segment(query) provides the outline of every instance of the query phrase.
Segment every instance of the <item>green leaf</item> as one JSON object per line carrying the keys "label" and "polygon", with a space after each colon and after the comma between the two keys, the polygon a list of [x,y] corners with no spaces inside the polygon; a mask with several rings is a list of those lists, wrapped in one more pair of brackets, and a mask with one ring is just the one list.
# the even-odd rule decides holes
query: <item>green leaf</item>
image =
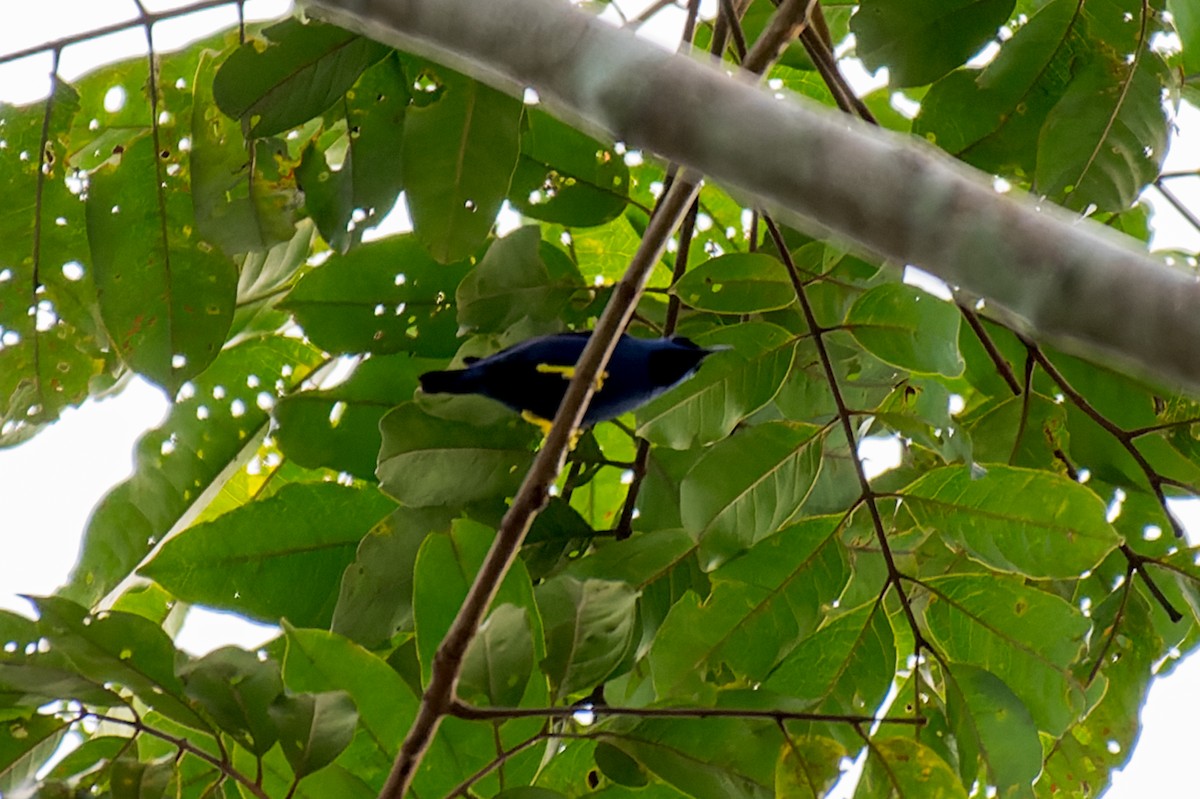
{"label": "green leaf", "polygon": [[1070,86],[1049,114],[1039,138],[1034,190],[1051,197],[1074,210],[1120,211],[1132,206],[1146,185],[1157,177],[1167,150],[1168,122],[1161,99],[1163,64],[1157,53],[1145,52],[1130,66],[1118,53],[1099,57],[1073,79]]}
{"label": "green leaf", "polygon": [[1030,173],[1034,170],[1037,138],[1048,113],[1069,86],[1074,61],[1087,52],[1087,39],[1073,35],[1081,20],[1081,6],[1074,0],[1051,0],[1030,17],[1000,49],[999,55],[982,70],[965,69],[954,71],[934,84],[922,100],[921,109],[913,123],[913,132],[934,142],[937,146],[980,168],[1008,175],[1019,170]]}
{"label": "green leaf", "polygon": [[[343,100],[346,135],[322,148],[319,140],[310,143],[304,152],[297,178],[304,191],[305,205],[321,233],[335,251],[342,253],[361,240],[363,231],[375,225],[392,209],[403,186],[401,165],[398,156],[406,111],[410,100],[403,67],[397,57],[392,55],[366,70]],[[331,165],[329,160],[334,149],[345,152]],[[364,216],[354,219],[355,210],[360,210]]]}
{"label": "green leaf", "polygon": [[604,774],[608,778],[617,784],[637,788],[647,785],[649,780],[645,770],[636,760],[617,747],[601,740],[596,746],[594,754],[596,764]]}
{"label": "green leaf", "polygon": [[185,601],[231,610],[263,622],[276,623],[284,617],[297,624],[326,627],[331,619],[336,592],[343,571],[352,560],[355,548],[371,527],[394,508],[393,503],[373,489],[354,489],[331,483],[302,483],[285,485],[277,494],[244,506],[192,528],[166,542],[157,555],[139,571]]}
{"label": "green leaf", "polygon": [[734,253],[713,258],[690,270],[672,286],[671,292],[691,308],[725,314],[746,314],[775,310],[789,306],[796,301],[795,291],[784,265],[777,259],[764,253]]}
{"label": "green leaf", "polygon": [[843,773],[839,766],[841,759],[847,755],[845,748],[831,739],[812,735],[799,738],[789,738],[789,742],[781,751],[776,771],[775,792],[777,799],[822,799]]}
{"label": "green leaf", "polygon": [[161,627],[142,617],[122,612],[106,612],[92,615],[83,607],[61,597],[41,597],[34,600],[40,615],[40,629],[52,647],[62,653],[79,672],[98,682],[119,684],[132,692],[140,701],[178,723],[195,730],[210,732],[210,725],[187,704],[182,683],[175,673],[175,663],[179,655],[172,641]]}
{"label": "green leaf", "polygon": [[420,547],[428,533],[447,531],[454,514],[443,507],[430,509],[399,507],[377,524],[359,544],[355,559],[343,573],[340,592],[333,616],[331,630],[371,649],[389,640],[398,632],[412,630],[412,597],[415,561]]}
{"label": "green leaf", "polygon": [[1043,578],[1071,579],[1096,566],[1120,541],[1106,517],[1105,504],[1086,487],[1063,476],[1047,472],[994,465],[983,470],[972,466],[954,466],[930,471],[903,491],[905,506],[921,526],[936,530],[949,544],[963,548],[972,557],[996,569]]}
{"label": "green leaf", "polygon": [[723,345],[733,347],[731,351],[719,352],[707,359],[697,375],[637,410],[638,435],[660,446],[683,449],[722,440],[745,418],[762,408],[776,395],[792,367],[797,347],[791,333],[775,325],[758,322],[752,322],[723,328],[709,335],[695,337],[702,346]]}
{"label": "green leaf", "polygon": [[256,755],[265,754],[277,741],[277,731],[268,718],[267,709],[284,690],[278,664],[271,661],[262,661],[253,653],[231,646],[226,646],[215,650],[201,658],[183,665],[178,671],[186,695],[209,715],[225,733],[230,735],[242,746]]}
{"label": "green leaf", "polygon": [[1019,578],[991,574],[987,575],[949,575],[925,581],[931,593],[924,615],[931,641],[948,660],[972,665],[992,673],[1013,691],[1027,707],[1039,729],[1057,737],[1073,723],[1084,706],[1083,689],[1068,670],[1078,656],[1090,625],[1078,610],[1060,598],[1023,583]]}
{"label": "green leaf", "polygon": [[96,770],[106,762],[114,760],[124,751],[130,748],[131,739],[117,735],[106,735],[87,739],[56,763],[45,777],[46,780],[66,779]]}
{"label": "green leaf", "polygon": [[964,365],[957,348],[958,329],[960,314],[955,306],[914,287],[899,283],[886,283],[872,289],[861,296],[846,314],[845,322],[855,339],[875,356],[888,363],[910,371],[956,377],[963,373]]}
{"label": "green leaf", "polygon": [[0,790],[7,792],[27,787],[35,778],[36,772],[45,761],[58,747],[70,725],[70,721],[53,716],[37,714],[27,718],[8,719],[0,721]]}
{"label": "green leaf", "polygon": [[212,86],[218,55],[210,50],[201,54],[193,84],[194,88],[191,125],[192,134],[190,156],[191,177],[190,192],[197,231],[206,240],[218,246],[228,255],[268,249],[278,243],[290,240],[295,232],[297,198],[295,185],[289,174],[280,174],[276,156],[281,153],[281,142],[251,142],[256,157],[247,160],[248,146],[239,124],[219,112],[212,97]]}
{"label": "green leaf", "polygon": [[[17,444],[57,417],[63,409],[83,401],[94,387],[91,381],[116,368],[110,346],[96,317],[96,287],[86,235],[85,210],[64,179],[70,169],[68,158],[73,144],[66,133],[80,110],[81,97],[70,86],[59,80],[49,101],[19,108],[0,104],[0,122],[6,147],[0,151],[0,184],[9,200],[0,219],[0,275],[0,329],[3,337],[0,349],[0,447]],[[46,152],[42,167],[35,153]],[[48,137],[43,145],[43,126]]]}
{"label": "green leaf", "polygon": [[533,458],[529,448],[534,437],[533,428],[514,417],[485,427],[445,420],[423,413],[414,403],[405,403],[385,415],[380,423],[382,441],[377,470],[381,489],[404,504],[416,507],[443,505],[461,507],[482,500],[511,496],[519,486]]}
{"label": "green leaf", "polygon": [[1166,0],[1166,7],[1171,13],[1176,31],[1182,41],[1182,57],[1186,74],[1194,75],[1200,71],[1200,10],[1188,0]]}
{"label": "green leaf", "polygon": [[679,697],[702,694],[705,674],[729,672],[749,683],[761,682],[804,639],[811,635],[828,611],[828,598],[837,596],[849,577],[848,558],[833,536],[839,529],[837,517],[823,517],[795,524],[766,539],[711,573],[712,591],[702,605],[685,598],[675,603],[655,636],[649,658],[656,694],[660,697]]}
{"label": "green leaf", "polygon": [[112,763],[110,779],[111,794],[114,799],[157,799],[164,796],[176,770],[176,762],[172,757],[146,763],[133,758],[119,758]]}
{"label": "green leaf", "polygon": [[964,664],[946,664],[942,667],[946,678],[948,715],[959,745],[963,784],[971,784],[975,778],[975,758],[981,755],[988,768],[988,785],[994,785],[1000,796],[1032,796],[1032,784],[1042,770],[1042,747],[1034,720],[1020,699],[996,676],[985,670]]}
{"label": "green leaf", "polygon": [[629,170],[622,157],[611,148],[535,108],[526,108],[525,128],[521,135],[521,155],[513,176],[508,196],[513,206],[525,216],[563,225],[588,227],[602,225],[619,216],[626,204],[629,187]]}
{"label": "green leaf", "polygon": [[198,241],[191,231],[194,222],[186,188],[174,184],[183,178],[169,174],[150,138],[143,138],[126,149],[117,164],[108,164],[92,174],[88,188],[87,225],[101,316],[119,355],[131,368],[163,387],[173,396],[186,381],[202,372],[219,353],[231,323],[237,283],[236,266],[225,257]]}
{"label": "green leaf", "polygon": [[[413,595],[413,601],[418,653],[423,681],[427,683],[435,653],[442,639],[456,615],[490,547],[495,534],[492,529],[466,519],[457,519],[448,533],[437,533],[427,537],[417,557]],[[501,583],[494,601],[499,604],[511,604],[527,611],[535,649],[535,658],[544,656],[542,624],[528,572],[518,560]]]}
{"label": "green leaf", "polygon": [[[815,633],[799,643],[777,669],[762,683],[763,687],[797,698],[814,711],[837,714],[874,715],[891,687],[896,667],[896,640],[886,615],[873,601],[828,620]],[[835,735],[841,743],[861,740],[853,735]],[[830,726],[830,733],[837,733],[840,729]]]}
{"label": "green leaf", "polygon": [[269,710],[270,717],[278,729],[281,748],[297,778],[302,778],[329,765],[350,744],[358,719],[358,713],[349,695],[342,690],[329,692],[279,696]]}
{"label": "green leaf", "polygon": [[639,592],[626,583],[593,579],[580,580],[563,575],[542,583],[536,590],[537,602],[545,627],[547,654],[541,665],[555,687],[555,698],[562,699],[582,690],[588,690],[607,679],[624,658],[633,638],[636,604]]}
{"label": "green leaf", "polygon": [[416,715],[418,700],[401,677],[386,661],[338,635],[320,630],[299,629],[285,624],[287,651],[283,665],[283,677],[289,689],[296,692],[321,693],[335,691],[345,692],[359,709],[359,722],[386,765],[394,757],[406,732]]}
{"label": "green leaf", "polygon": [[855,795],[855,799],[882,796],[904,799],[967,799],[967,793],[950,766],[930,748],[910,738],[889,738],[872,742],[864,770]]}
{"label": "green leaf", "polygon": [[248,124],[250,135],[256,137],[278,134],[321,114],[347,91],[366,68],[385,57],[389,51],[388,47],[333,26],[316,22],[304,23],[294,17],[262,31],[265,40],[248,42],[232,54],[221,66],[213,80],[213,96],[219,108],[227,115]]}
{"label": "green leaf", "polygon": [[1164,655],[1165,643],[1155,630],[1152,613],[1162,615],[1157,607],[1151,608],[1138,592],[1127,593],[1124,589],[1115,591],[1093,608],[1092,617],[1096,630],[1093,635],[1104,634],[1106,662],[1100,674],[1107,682],[1103,697],[1058,743],[1055,749],[1046,759],[1041,781],[1049,780],[1067,790],[1081,792],[1092,790],[1101,791],[1111,779],[1113,771],[1126,765],[1133,753],[1141,727],[1139,717],[1155,674],[1155,667]]}
{"label": "green leaf", "polygon": [[422,372],[437,368],[438,362],[416,358],[401,353],[371,357],[360,362],[348,379],[332,388],[299,392],[282,399],[274,409],[276,425],[274,436],[279,448],[287,457],[308,468],[326,468],[349,473],[360,479],[374,481],[378,453],[382,442],[379,423],[388,410],[412,398],[419,384],[418,377]]}
{"label": "green leaf", "polygon": [[502,332],[515,322],[527,317],[536,322],[550,322],[559,318],[571,296],[584,287],[579,271],[561,250],[541,240],[539,226],[525,226],[492,243],[477,267],[466,275],[458,286],[456,297],[460,330]]}
{"label": "green leaf", "polygon": [[803,503],[812,487],[820,468],[823,437],[817,427],[781,422],[773,422],[748,428],[707,450],[695,464],[681,484],[680,497],[683,526],[698,540],[701,567],[709,571],[779,529]]}
{"label": "green leaf", "polygon": [[281,302],[279,307],[292,312],[313,343],[330,353],[393,353],[405,351],[428,357],[449,357],[458,348],[454,338],[457,327],[452,299],[456,288],[470,267],[465,263],[441,265],[429,257],[415,237],[405,234],[366,244],[342,256],[335,256],[318,269],[307,274]]}
{"label": "green leaf", "polygon": [[409,110],[404,128],[400,156],[411,217],[418,238],[436,260],[444,263],[460,260],[474,252],[485,241],[506,194],[519,156],[519,130],[522,107],[521,102],[439,65],[427,67],[441,87],[441,94],[432,103]]}
{"label": "green leaf", "polygon": [[208,504],[209,494],[228,480],[227,469],[240,458],[249,458],[270,424],[268,409],[275,400],[280,380],[285,391],[303,380],[320,360],[320,354],[306,343],[282,337],[253,337],[226,350],[176,401],[164,423],[138,440],[134,475],[111,490],[93,511],[66,596],[90,605],[116,586],[182,518]]}
{"label": "green leaf", "polygon": [[856,52],[870,71],[888,67],[890,87],[899,88],[928,84],[964,63],[995,37],[1000,26],[1007,20],[1015,5],[1015,0],[922,0],[900,4],[883,0],[864,0],[850,21],[857,42]]}
{"label": "green leaf", "polygon": [[469,701],[481,698],[493,706],[517,706],[526,690],[534,666],[534,647],[527,610],[512,604],[501,604],[492,610],[480,626],[465,654],[459,686],[462,696]]}
{"label": "green leaf", "polygon": [[698,734],[694,723],[668,719],[656,719],[643,722],[631,731],[620,736],[606,736],[601,739],[624,751],[646,770],[685,794],[698,799],[766,799],[772,796],[775,759],[783,740],[778,729],[772,724],[733,718],[713,718],[705,721],[703,733]]}

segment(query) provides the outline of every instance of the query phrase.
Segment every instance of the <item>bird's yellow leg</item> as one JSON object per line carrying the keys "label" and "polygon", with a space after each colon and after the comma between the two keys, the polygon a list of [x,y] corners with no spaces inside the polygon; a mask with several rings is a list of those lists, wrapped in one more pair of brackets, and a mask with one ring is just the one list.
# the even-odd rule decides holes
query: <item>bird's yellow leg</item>
{"label": "bird's yellow leg", "polygon": [[[575,372],[575,366],[568,366],[539,363],[535,368],[539,373],[558,374],[567,380],[573,379]],[[603,388],[603,384],[608,375],[605,370],[597,375],[595,382],[595,391],[598,392]]]}
{"label": "bird's yellow leg", "polygon": [[[527,410],[521,412],[522,418],[540,429],[544,438],[548,436],[553,424],[551,420],[547,420]],[[582,434],[582,429],[577,429],[572,433],[569,445],[569,450],[573,451],[579,440]]]}

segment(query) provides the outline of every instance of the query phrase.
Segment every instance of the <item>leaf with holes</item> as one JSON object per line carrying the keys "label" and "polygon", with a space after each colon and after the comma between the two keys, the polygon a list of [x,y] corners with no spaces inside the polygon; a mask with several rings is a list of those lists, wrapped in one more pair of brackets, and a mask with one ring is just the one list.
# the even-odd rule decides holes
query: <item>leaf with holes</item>
{"label": "leaf with holes", "polygon": [[385,353],[408,352],[427,357],[448,357],[457,350],[454,302],[455,290],[470,268],[469,263],[441,264],[432,259],[413,235],[401,235],[366,244],[342,256],[331,257],[323,266],[305,275],[280,303],[281,308],[292,312],[312,342],[331,353]]}
{"label": "leaf with holes", "polygon": [[174,395],[184,383],[205,369],[219,353],[231,323],[237,285],[237,271],[231,260],[194,238],[192,208],[185,186],[173,184],[182,179],[168,174],[149,136],[128,147],[117,164],[106,165],[92,175],[88,192],[87,211],[88,234],[101,315],[117,352],[128,365]]}
{"label": "leaf with holes", "polygon": [[593,227],[605,224],[619,215],[628,201],[630,172],[621,155],[605,145],[535,108],[526,110],[526,125],[521,135],[521,155],[509,189],[509,200],[522,214],[535,219],[571,226]]}
{"label": "leaf with holes", "polygon": [[785,308],[796,301],[795,291],[784,264],[770,255],[759,253],[735,253],[712,258],[685,273],[672,287],[671,292],[691,308],[725,314],[744,314],[757,313]]}
{"label": "leaf with holes", "polygon": [[275,408],[275,439],[281,451],[296,462],[310,468],[327,468],[351,474],[360,479],[374,481],[377,458],[382,439],[378,423],[390,409],[412,398],[418,386],[418,377],[422,372],[437,368],[440,363],[400,354],[377,356],[361,361],[347,380],[331,388],[299,392],[282,399]]}
{"label": "leaf with holes", "polygon": [[427,71],[434,73],[443,91],[435,101],[408,111],[402,138],[401,157],[404,184],[416,235],[436,260],[446,263],[466,258],[484,243],[509,188],[511,176],[519,158],[519,130],[522,107],[521,102],[441,66],[430,66]]}
{"label": "leaf with holes", "polygon": [[270,423],[269,410],[277,396],[276,392],[298,385],[322,359],[321,353],[299,340],[281,337],[250,338],[222,352],[218,359],[178,397],[164,422],[138,439],[134,476],[114,487],[100,502],[88,522],[82,549],[65,595],[90,605],[119,583],[180,520],[209,501],[208,492],[224,484],[231,464],[251,459]]}
{"label": "leaf with holes", "polygon": [[351,87],[366,68],[384,58],[390,50],[386,46],[328,24],[290,19],[262,30],[263,40],[248,42],[230,55],[220,67],[212,82],[212,93],[218,107],[227,115],[248,124],[250,136],[263,137],[281,133],[324,112]]}

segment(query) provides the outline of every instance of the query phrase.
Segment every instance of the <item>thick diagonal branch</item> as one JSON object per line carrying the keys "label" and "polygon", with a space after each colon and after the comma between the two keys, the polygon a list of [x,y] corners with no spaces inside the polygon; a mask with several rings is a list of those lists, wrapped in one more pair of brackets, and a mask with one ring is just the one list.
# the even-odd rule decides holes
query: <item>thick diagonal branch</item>
{"label": "thick diagonal branch", "polygon": [[833,233],[896,263],[916,264],[971,295],[986,298],[993,313],[1003,308],[1005,320],[1038,338],[1175,383],[1200,387],[1200,320],[1200,286],[1192,278],[1150,259],[1131,239],[1048,205],[1039,208],[1030,200],[994,192],[990,177],[963,166],[921,141],[880,130],[795,98],[781,100],[709,62],[667,52],[594,18],[561,0],[311,0],[310,10],[366,35],[444,62],[517,95],[532,86],[551,112],[582,128],[658,154],[753,196],[749,202],[773,210],[776,219],[817,233]]}

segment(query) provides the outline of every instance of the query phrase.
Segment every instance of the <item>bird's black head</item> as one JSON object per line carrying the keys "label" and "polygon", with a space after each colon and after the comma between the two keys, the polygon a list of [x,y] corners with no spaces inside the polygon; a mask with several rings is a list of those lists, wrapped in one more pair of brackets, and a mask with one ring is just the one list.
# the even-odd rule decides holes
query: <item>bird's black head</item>
{"label": "bird's black head", "polygon": [[675,337],[671,339],[671,346],[667,346],[650,353],[648,365],[649,373],[657,384],[664,386],[670,386],[682,380],[696,370],[704,359],[718,350],[700,347],[686,337]]}

